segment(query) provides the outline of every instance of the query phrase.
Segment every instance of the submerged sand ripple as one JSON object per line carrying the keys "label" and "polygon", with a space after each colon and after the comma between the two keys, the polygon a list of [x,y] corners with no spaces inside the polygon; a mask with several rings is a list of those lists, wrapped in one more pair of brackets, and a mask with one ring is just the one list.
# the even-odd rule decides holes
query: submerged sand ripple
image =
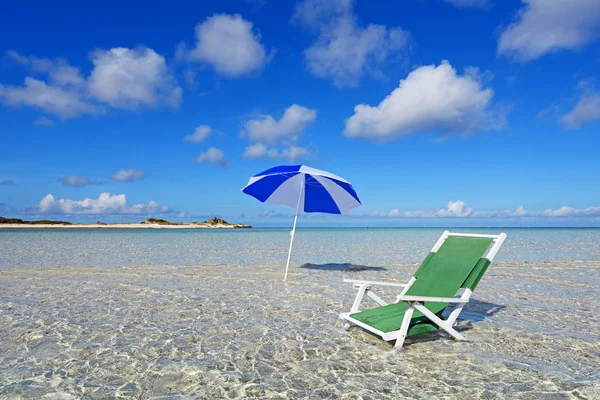
{"label": "submerged sand ripple", "polygon": [[[262,266],[252,268],[227,265],[188,267],[63,268],[0,271],[0,399],[107,399],[114,398],[171,399],[198,398],[336,398],[354,399],[407,398],[483,398],[488,399],[597,398],[600,392],[600,320],[598,316],[600,262],[559,262],[555,263],[499,264],[490,268],[458,326],[471,341],[458,343],[439,333],[408,341],[402,354],[387,353],[391,346],[358,329],[344,330],[337,314],[350,308],[354,291],[341,281],[344,277],[389,280],[408,278],[417,266],[408,263],[385,269],[332,266],[293,269],[288,285],[281,282],[281,268]],[[382,292],[391,299],[393,292]]]}

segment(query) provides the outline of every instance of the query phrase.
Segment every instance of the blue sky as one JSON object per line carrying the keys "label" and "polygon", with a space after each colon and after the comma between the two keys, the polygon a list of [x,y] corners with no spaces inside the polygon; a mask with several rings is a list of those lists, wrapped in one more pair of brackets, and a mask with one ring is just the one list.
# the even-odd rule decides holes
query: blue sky
{"label": "blue sky", "polygon": [[100,9],[84,2],[41,3],[34,7],[16,2],[4,5],[0,23],[0,134],[0,216],[64,218],[75,221],[137,221],[153,215],[175,220],[196,220],[215,215],[260,226],[287,226],[289,209],[262,204],[240,192],[250,175],[279,164],[305,164],[330,171],[352,182],[364,205],[347,216],[305,215],[300,225],[417,226],[600,226],[600,165],[596,159],[600,142],[600,1],[426,0],[389,1],[311,0],[298,1],[250,0],[207,3],[170,2],[168,7],[139,2],[105,2]]}

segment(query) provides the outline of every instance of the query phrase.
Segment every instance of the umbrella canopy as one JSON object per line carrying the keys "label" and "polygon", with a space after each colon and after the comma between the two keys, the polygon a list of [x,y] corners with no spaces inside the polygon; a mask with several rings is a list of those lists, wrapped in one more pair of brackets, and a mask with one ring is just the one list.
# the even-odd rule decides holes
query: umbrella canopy
{"label": "umbrella canopy", "polygon": [[283,165],[269,169],[251,177],[247,185],[241,191],[265,203],[288,206],[296,209],[284,278],[286,282],[290,260],[297,219],[299,210],[310,213],[344,214],[357,207],[362,205],[352,185],[344,179],[328,172],[301,165]]}
{"label": "umbrella canopy", "polygon": [[269,169],[251,177],[247,185],[242,191],[264,203],[288,206],[309,213],[345,214],[351,210],[362,205],[352,185],[344,179],[328,172],[301,165],[283,165]]}

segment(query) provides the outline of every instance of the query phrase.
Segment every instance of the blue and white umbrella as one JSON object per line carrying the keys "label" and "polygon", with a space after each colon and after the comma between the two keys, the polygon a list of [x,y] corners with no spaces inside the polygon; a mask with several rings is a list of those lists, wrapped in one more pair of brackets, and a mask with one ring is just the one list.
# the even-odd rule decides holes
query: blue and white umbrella
{"label": "blue and white umbrella", "polygon": [[357,207],[362,205],[352,185],[344,179],[328,172],[301,165],[283,165],[269,169],[251,177],[247,185],[241,191],[265,203],[288,206],[296,209],[284,279],[286,282],[296,225],[299,210],[310,213],[344,214]]}

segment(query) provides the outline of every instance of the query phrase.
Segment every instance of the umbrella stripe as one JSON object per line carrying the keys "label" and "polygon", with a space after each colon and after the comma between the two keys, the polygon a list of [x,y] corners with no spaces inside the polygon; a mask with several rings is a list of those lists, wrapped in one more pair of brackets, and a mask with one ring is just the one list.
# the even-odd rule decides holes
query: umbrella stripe
{"label": "umbrella stripe", "polygon": [[338,180],[343,182],[347,182],[346,180],[338,176],[326,171],[320,170],[306,166],[302,165],[301,167],[300,165],[299,172],[300,172],[314,176],[324,176]]}
{"label": "umbrella stripe", "polygon": [[[270,204],[286,205],[295,208],[298,204],[299,198],[302,194],[301,191],[302,183],[304,179],[304,174],[298,173],[284,182],[276,189],[271,194],[267,199],[266,202]],[[302,199],[300,199],[300,210],[302,210],[304,205]]]}
{"label": "umbrella stripe", "polygon": [[[334,214],[342,214],[336,202],[324,186],[311,175],[307,174],[305,176],[305,191],[304,212],[310,213],[311,212],[320,212]],[[309,202],[305,200],[309,198]]]}
{"label": "umbrella stripe", "polygon": [[340,186],[349,194],[360,204],[362,204],[356,192],[351,184],[345,181],[341,181],[325,176],[322,177],[329,180],[330,180],[334,182],[338,185]]}
{"label": "umbrella stripe", "polygon": [[276,174],[287,173],[298,172],[302,166],[303,165],[280,165],[282,166],[277,166],[266,170],[258,174],[254,175],[256,177]]}
{"label": "umbrella stripe", "polygon": [[322,176],[315,175],[314,177],[327,191],[331,197],[332,197],[341,213],[346,213],[352,209],[361,205],[356,199],[335,181]]}
{"label": "umbrella stripe", "polygon": [[285,174],[269,175],[262,178],[249,185],[243,189],[243,192],[254,197],[260,201],[265,202],[275,190],[285,182],[291,177],[298,174],[297,172],[295,173]]}

